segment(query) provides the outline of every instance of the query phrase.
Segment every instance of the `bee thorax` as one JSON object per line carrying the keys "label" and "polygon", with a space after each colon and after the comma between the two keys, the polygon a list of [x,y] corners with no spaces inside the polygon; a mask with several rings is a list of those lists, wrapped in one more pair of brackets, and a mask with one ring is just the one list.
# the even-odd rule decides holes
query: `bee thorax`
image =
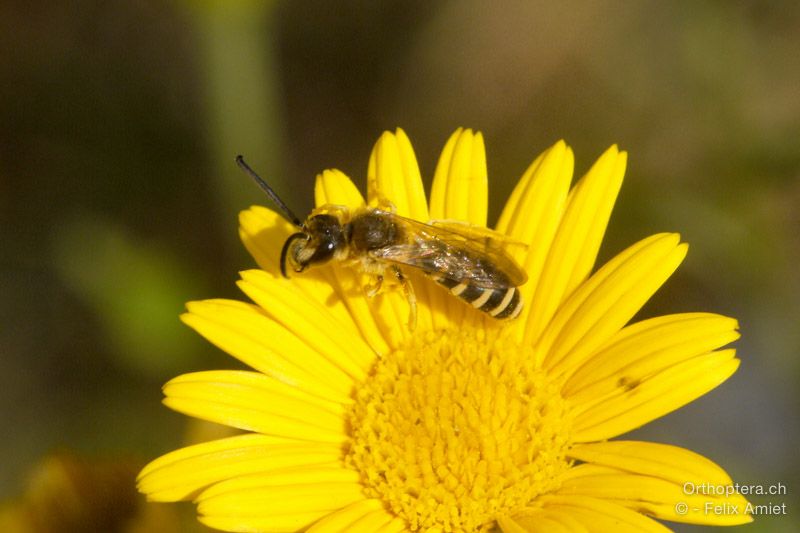
{"label": "bee thorax", "polygon": [[350,238],[350,242],[354,249],[362,251],[367,251],[379,249],[399,242],[401,237],[401,230],[392,219],[383,215],[379,212],[369,212],[356,217],[350,222],[349,234]]}

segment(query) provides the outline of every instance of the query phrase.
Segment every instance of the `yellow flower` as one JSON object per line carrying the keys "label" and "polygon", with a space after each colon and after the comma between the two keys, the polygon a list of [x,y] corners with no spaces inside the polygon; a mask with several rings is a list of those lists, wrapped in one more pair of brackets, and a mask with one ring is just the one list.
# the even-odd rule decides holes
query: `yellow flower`
{"label": "yellow flower", "polygon": [[[278,266],[281,245],[295,228],[271,210],[256,206],[241,214],[241,237],[261,269],[243,272],[239,286],[255,304],[221,299],[190,303],[183,320],[210,341],[256,371],[211,371],[182,375],[165,385],[166,404],[181,413],[245,430],[245,434],[180,449],[153,461],[139,475],[139,489],[155,501],[195,500],[202,523],[226,531],[396,532],[407,531],[665,531],[656,519],[714,525],[749,523],[744,497],[701,488],[732,485],[730,477],[710,460],[687,450],[665,444],[611,439],[682,407],[725,381],[739,366],[733,349],[720,349],[738,338],[736,320],[709,313],[674,314],[626,324],[681,263],[688,249],[675,234],[657,234],[636,243],[591,273],[626,167],[626,154],[611,146],[572,189],[573,153],[560,141],[532,162],[509,199],[495,229],[528,246],[508,248],[529,279],[520,289],[526,306],[517,320],[494,320],[446,292],[419,272],[409,273],[418,301],[418,321],[412,332],[407,325],[409,305],[401,291],[385,291],[372,298],[365,297],[363,274],[335,263],[283,279]],[[387,198],[401,215],[419,220],[459,220],[486,227],[488,182],[482,134],[460,129],[447,142],[438,164],[428,205],[415,156],[405,132],[384,133],[375,146],[368,167],[368,204]],[[362,206],[366,202],[348,177],[331,169],[316,178],[316,205]]]}

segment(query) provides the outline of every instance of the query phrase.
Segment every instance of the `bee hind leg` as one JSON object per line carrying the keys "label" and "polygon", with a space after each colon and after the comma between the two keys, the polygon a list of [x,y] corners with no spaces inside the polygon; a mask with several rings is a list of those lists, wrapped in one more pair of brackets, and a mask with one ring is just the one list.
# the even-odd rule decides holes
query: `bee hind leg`
{"label": "bee hind leg", "polygon": [[409,318],[408,325],[410,332],[415,329],[417,321],[417,314],[416,297],[413,288],[413,286],[408,279],[404,276],[402,272],[397,266],[393,266],[392,270],[406,297],[409,305]]}

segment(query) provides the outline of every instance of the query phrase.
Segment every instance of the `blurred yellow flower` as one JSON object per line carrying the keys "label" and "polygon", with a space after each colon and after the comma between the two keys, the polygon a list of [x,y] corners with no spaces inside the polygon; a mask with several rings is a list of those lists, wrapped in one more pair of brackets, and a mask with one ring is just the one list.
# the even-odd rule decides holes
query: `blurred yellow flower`
{"label": "blurred yellow flower", "polygon": [[[510,196],[495,230],[527,245],[509,251],[529,277],[520,290],[526,306],[517,320],[494,321],[417,273],[409,274],[418,299],[417,327],[407,327],[408,302],[397,290],[366,298],[360,273],[334,263],[284,280],[279,273],[279,252],[293,226],[269,209],[255,206],[241,215],[241,237],[261,269],[243,272],[239,286],[256,304],[217,299],[190,303],[183,320],[210,341],[256,371],[211,371],[182,375],[165,385],[166,404],[179,412],[245,430],[245,434],[179,449],[152,462],[139,475],[139,489],[155,501],[195,500],[202,523],[226,531],[396,532],[407,531],[665,531],[655,519],[716,525],[749,523],[742,496],[685,494],[684,483],[726,485],[733,482],[719,466],[693,452],[665,444],[609,440],[687,404],[725,381],[739,366],[733,349],[720,349],[738,337],[736,320],[709,313],[672,314],[625,325],[683,261],[687,248],[676,234],[657,234],[636,243],[591,273],[626,167],[626,154],[611,146],[572,189],[573,153],[560,141],[533,161]],[[437,167],[428,204],[413,149],[403,130],[381,135],[369,161],[367,202],[372,205],[385,198],[392,202],[400,215],[422,221],[455,219],[486,227],[488,186],[482,134],[460,129],[447,142]],[[316,205],[362,206],[366,202],[349,178],[333,169],[317,176]],[[739,505],[739,512],[716,514],[703,512],[707,503]]]}
{"label": "blurred yellow flower", "polygon": [[77,454],[66,449],[44,455],[26,471],[20,492],[13,497],[0,502],[0,531],[7,533],[97,532],[136,533],[169,533],[186,530],[175,507],[160,507],[147,504],[129,483],[141,465],[129,458],[118,457],[94,458]]}

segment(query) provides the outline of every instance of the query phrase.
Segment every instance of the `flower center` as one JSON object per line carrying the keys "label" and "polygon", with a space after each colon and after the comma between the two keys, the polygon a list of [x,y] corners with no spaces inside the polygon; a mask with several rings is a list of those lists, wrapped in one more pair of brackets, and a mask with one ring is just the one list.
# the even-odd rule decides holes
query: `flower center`
{"label": "flower center", "polygon": [[411,531],[437,528],[443,531],[490,531],[498,515],[514,515],[541,494],[557,489],[561,475],[570,465],[564,454],[570,443],[570,421],[567,407],[556,386],[544,372],[534,367],[534,351],[507,338],[491,338],[491,333],[440,331],[417,334],[398,350],[378,361],[370,378],[360,386],[348,417],[352,438],[346,459],[348,465],[361,473],[368,497],[381,499],[392,513],[405,519]]}

